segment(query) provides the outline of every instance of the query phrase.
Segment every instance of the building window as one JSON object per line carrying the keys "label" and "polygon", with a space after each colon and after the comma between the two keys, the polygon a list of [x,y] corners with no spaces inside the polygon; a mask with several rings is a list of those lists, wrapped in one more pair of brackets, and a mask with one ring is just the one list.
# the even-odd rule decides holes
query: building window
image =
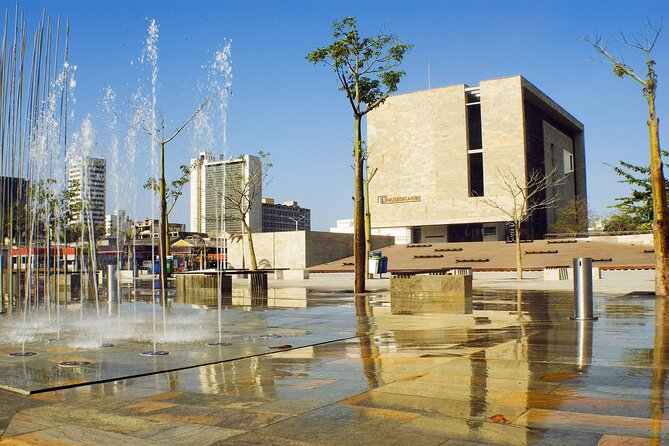
{"label": "building window", "polygon": [[469,153],[468,157],[469,171],[469,193],[471,197],[484,196],[483,159],[483,153],[479,152],[480,153]]}
{"label": "building window", "polygon": [[565,149],[563,149],[564,171],[565,174],[572,173],[574,170],[574,165],[573,154],[568,151]]}
{"label": "building window", "polygon": [[481,107],[480,96],[471,91],[466,95],[467,125],[468,157],[469,197],[484,196],[483,148],[482,139],[482,130]]}

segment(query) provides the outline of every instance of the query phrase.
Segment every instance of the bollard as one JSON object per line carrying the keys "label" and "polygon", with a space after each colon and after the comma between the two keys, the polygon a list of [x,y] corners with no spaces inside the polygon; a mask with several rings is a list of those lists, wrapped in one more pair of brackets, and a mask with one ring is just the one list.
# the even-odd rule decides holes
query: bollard
{"label": "bollard", "polygon": [[573,258],[573,265],[574,302],[575,304],[573,320],[596,320],[597,318],[593,316],[593,301],[592,278],[592,258]]}
{"label": "bollard", "polygon": [[116,265],[107,265],[107,277],[108,299],[109,302],[116,302],[117,296],[117,276]]}

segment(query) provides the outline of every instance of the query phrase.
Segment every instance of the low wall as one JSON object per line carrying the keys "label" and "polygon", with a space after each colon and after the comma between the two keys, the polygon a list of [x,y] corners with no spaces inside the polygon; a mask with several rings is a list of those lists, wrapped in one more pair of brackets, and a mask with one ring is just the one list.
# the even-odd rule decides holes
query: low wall
{"label": "low wall", "polygon": [[587,238],[592,241],[613,242],[628,244],[632,244],[653,245],[653,233],[647,233],[645,234],[639,234],[617,235],[603,235],[591,236]]}
{"label": "low wall", "polygon": [[[254,247],[259,268],[275,268],[304,269],[316,265],[336,260],[353,255],[353,235],[337,233],[310,231],[286,231],[284,232],[260,233],[253,234]],[[228,245],[228,262],[235,268],[250,267],[248,240],[246,236],[243,241],[231,241]],[[394,244],[394,236],[372,236],[372,243],[373,249],[377,249]]]}

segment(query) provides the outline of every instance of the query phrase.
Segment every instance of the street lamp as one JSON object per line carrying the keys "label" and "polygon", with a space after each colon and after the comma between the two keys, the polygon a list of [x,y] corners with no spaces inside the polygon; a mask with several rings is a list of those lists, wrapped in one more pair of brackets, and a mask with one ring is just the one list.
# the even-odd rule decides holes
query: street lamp
{"label": "street lamp", "polygon": [[287,217],[290,219],[294,221],[295,223],[295,231],[298,231],[298,223],[306,218],[304,217],[306,216],[299,217],[301,218],[296,219],[292,217]]}

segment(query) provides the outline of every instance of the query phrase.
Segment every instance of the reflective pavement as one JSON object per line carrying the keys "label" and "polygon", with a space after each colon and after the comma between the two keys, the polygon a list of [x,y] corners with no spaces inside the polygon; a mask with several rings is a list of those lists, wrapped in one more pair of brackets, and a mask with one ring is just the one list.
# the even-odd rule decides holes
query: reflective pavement
{"label": "reflective pavement", "polygon": [[[353,445],[442,445],[492,444],[527,445],[542,444],[607,445],[668,444],[669,416],[665,415],[669,336],[667,301],[642,293],[621,296],[597,295],[594,303],[598,321],[572,321],[572,294],[567,292],[474,290],[473,312],[438,311],[438,306],[401,305],[385,291],[360,297],[321,290],[296,297],[275,295],[265,300],[231,302],[224,311],[232,351],[241,352],[211,364],[130,378],[24,395],[0,390],[0,429],[5,429],[1,439],[6,444],[90,444]],[[288,344],[284,338],[263,340],[262,349],[241,348],[249,339],[280,328],[287,331],[292,348],[281,351],[269,350],[267,343]],[[136,368],[144,359],[133,353],[125,362]],[[192,351],[193,361],[200,361],[198,350]]]}

